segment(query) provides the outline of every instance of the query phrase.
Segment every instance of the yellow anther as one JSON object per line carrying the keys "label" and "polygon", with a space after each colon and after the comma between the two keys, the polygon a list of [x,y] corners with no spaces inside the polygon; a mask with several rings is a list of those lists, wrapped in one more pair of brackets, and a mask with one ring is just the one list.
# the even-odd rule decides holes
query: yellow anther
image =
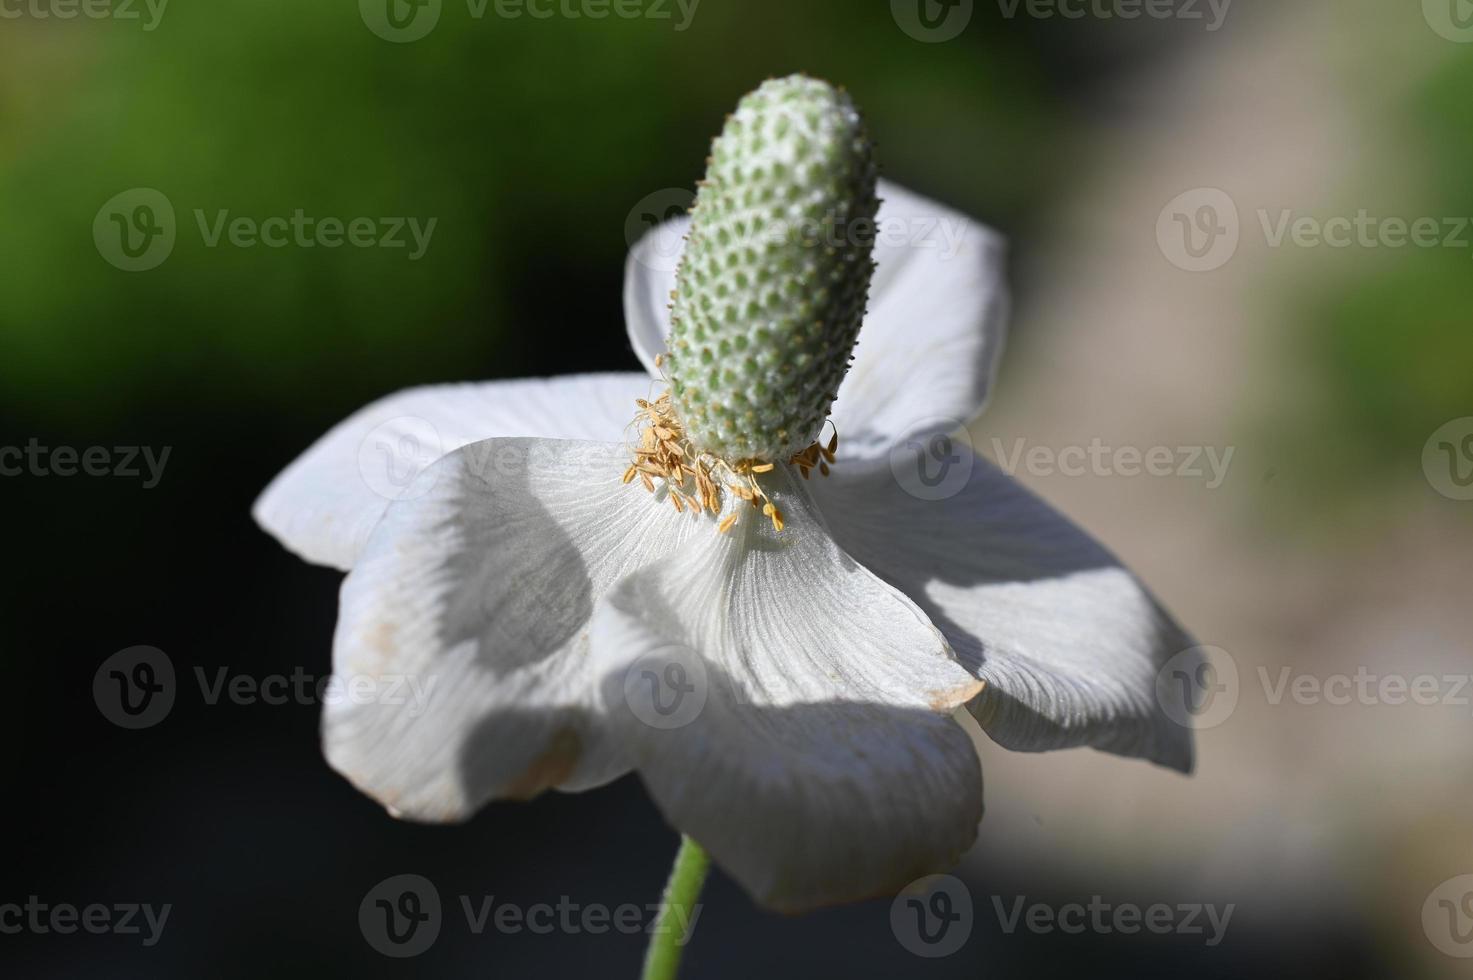
{"label": "yellow anther", "polygon": [[[675,511],[698,517],[706,512],[718,518],[723,509],[723,492],[748,502],[770,520],[775,531],[781,532],[786,522],[780,509],[773,503],[757,478],[774,471],[777,465],[771,461],[749,460],[726,461],[693,446],[671,403],[668,392],[653,401],[638,398],[636,424],[641,427],[634,463],[624,472],[623,482],[628,485],[637,475],[647,491],[656,493],[658,481],[664,485]],[[797,467],[805,480],[816,467],[826,477],[837,446],[837,432],[826,447],[816,442],[791,457],[789,464]],[[717,531],[725,535],[738,521],[735,511],[719,521]]]}

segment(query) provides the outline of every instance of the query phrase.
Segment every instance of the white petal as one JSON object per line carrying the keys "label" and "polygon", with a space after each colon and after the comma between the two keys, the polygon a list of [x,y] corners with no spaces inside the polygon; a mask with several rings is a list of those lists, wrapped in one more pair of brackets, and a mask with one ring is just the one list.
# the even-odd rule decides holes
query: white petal
{"label": "white petal", "polygon": [[[869,310],[855,351],[855,362],[840,389],[833,413],[847,456],[880,456],[902,441],[952,431],[973,419],[983,409],[1003,346],[1009,301],[1004,275],[1005,243],[997,233],[964,215],[886,181],[881,181],[875,273]],[[625,310],[630,339],[641,360],[654,373],[654,357],[665,350],[675,276],[670,250],[688,231],[689,218],[677,218],[647,233],[631,250],[626,266]]]}
{"label": "white petal", "polygon": [[493,437],[525,436],[617,442],[636,412],[632,400],[649,395],[651,381],[643,375],[627,373],[413,388],[378,400],[337,425],[279,474],[253,506],[256,522],[305,560],[346,570],[351,568],[368,537],[392,501],[420,497],[430,490],[428,468],[444,455],[470,443]]}
{"label": "white petal", "polygon": [[623,446],[546,440],[495,439],[460,449],[433,466],[434,484],[424,496],[392,504],[343,586],[334,650],[334,674],[340,687],[382,692],[402,677],[401,692],[426,691],[425,697],[392,704],[381,698],[346,698],[326,706],[323,722],[324,750],[331,764],[363,790],[406,818],[430,821],[461,820],[491,797],[528,797],[549,786],[583,788],[613,778],[627,767],[621,752],[600,735],[596,674],[589,670],[587,624],[597,600],[616,579],[675,548],[684,536],[711,528],[660,505],[640,487],[620,484],[629,457]]}
{"label": "white petal", "polygon": [[627,330],[635,353],[653,377],[659,374],[654,362],[656,356],[665,352],[670,326],[671,293],[675,288],[675,273],[690,224],[689,216],[680,216],[660,224],[648,232],[633,246],[626,260],[624,303]]}
{"label": "white petal", "polygon": [[964,453],[954,465],[970,467],[970,477],[948,498],[927,501],[909,493],[889,467],[838,468],[833,479],[815,482],[814,493],[841,546],[918,603],[988,686],[970,707],[984,729],[1003,746],[1027,752],[1086,745],[1188,771],[1192,765],[1192,731],[1172,720],[1158,700],[1157,676],[1168,660],[1194,645],[1128,570],[1106,549],[984,459]]}
{"label": "white petal", "polygon": [[974,839],[981,812],[981,770],[968,737],[949,714],[980,686],[952,657],[943,639],[914,605],[843,554],[833,543],[804,496],[781,467],[768,481],[787,521],[780,535],[748,507],[731,535],[691,538],[681,552],[625,577],[598,607],[592,629],[594,658],[606,673],[604,696],[610,724],[622,724],[639,772],[668,820],[702,844],[722,866],[767,906],[793,911],[893,892],[920,875],[951,867]]}
{"label": "white petal", "polygon": [[900,442],[953,431],[974,419],[985,405],[1004,343],[1009,293],[1004,279],[1005,243],[997,233],[960,213],[887,182],[882,182],[875,275],[870,309],[859,336],[854,364],[841,386],[832,414],[847,457],[879,457]]}

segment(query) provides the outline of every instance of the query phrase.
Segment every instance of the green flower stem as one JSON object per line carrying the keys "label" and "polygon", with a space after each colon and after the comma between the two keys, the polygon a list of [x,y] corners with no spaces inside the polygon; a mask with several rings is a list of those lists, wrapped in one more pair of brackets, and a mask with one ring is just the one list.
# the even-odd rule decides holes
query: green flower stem
{"label": "green flower stem", "polygon": [[642,980],[676,980],[684,947],[690,938],[687,929],[709,870],[709,857],[699,844],[688,837],[683,836],[668,880],[660,913],[647,949]]}

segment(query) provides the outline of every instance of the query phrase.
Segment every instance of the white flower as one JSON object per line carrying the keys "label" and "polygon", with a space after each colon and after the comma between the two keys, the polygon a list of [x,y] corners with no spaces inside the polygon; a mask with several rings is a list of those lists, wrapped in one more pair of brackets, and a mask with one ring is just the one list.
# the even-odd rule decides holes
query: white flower
{"label": "white flower", "polygon": [[[756,514],[735,492],[723,492],[716,512],[677,512],[666,486],[653,496],[625,482],[634,402],[658,394],[676,276],[655,253],[672,229],[652,231],[630,253],[624,301],[630,339],[649,372],[416,388],[379,401],[339,424],[275,479],[255,506],[256,520],[302,558],[347,571],[332,659],[341,679],[414,676],[429,693],[427,707],[382,698],[328,705],[323,720],[324,753],[335,768],[397,815],[420,821],[461,821],[489,800],[589,789],[636,770],[663,813],[764,904],[787,911],[885,893],[954,863],[974,840],[982,808],[981,766],[953,711],[964,704],[996,742],[1025,752],[1084,745],[1190,770],[1191,732],[1168,718],[1157,698],[1157,671],[1191,643],[1112,554],[958,441],[954,466],[967,477],[949,494],[916,493],[904,474],[922,464],[923,445],[981,412],[1002,346],[1006,303],[999,236],[962,215],[883,181],[870,309],[830,417],[844,444],[829,478],[801,479],[799,466],[780,461],[757,479],[782,521],[744,518],[717,534],[731,514]],[[418,464],[396,491],[364,477],[360,460],[404,438]]]}

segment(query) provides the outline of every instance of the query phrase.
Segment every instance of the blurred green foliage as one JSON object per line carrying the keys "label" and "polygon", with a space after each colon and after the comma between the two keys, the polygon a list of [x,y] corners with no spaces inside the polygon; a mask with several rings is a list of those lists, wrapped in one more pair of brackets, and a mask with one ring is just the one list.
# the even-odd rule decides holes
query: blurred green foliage
{"label": "blurred green foliage", "polygon": [[[900,33],[885,4],[704,1],[684,33],[667,20],[503,19],[448,0],[436,29],[415,43],[391,44],[369,31],[353,3],[254,0],[246,4],[170,5],[155,31],[119,21],[8,21],[0,42],[0,253],[6,257],[0,323],[0,388],[6,401],[42,416],[88,415],[175,396],[202,409],[231,400],[330,414],[406,382],[504,376],[558,368],[544,341],[552,333],[615,353],[564,368],[618,367],[624,344],[619,306],[627,214],[650,191],[695,184],[711,138],[738,97],[766,76],[804,70],[848,86],[870,114],[888,173],[1001,223],[1022,220],[1050,186],[1064,130],[1038,58],[1015,38],[975,27],[962,43],[923,45]],[[264,219],[300,208],[313,217],[412,216],[438,219],[429,252],[415,263],[400,249],[205,246],[194,212]],[[93,217],[112,196],[132,187],[157,188],[175,207],[179,237],[167,262],[147,272],[122,272],[101,259],[92,239]]]}
{"label": "blurred green foliage", "polygon": [[[1289,296],[1289,320],[1306,326],[1289,334],[1290,358],[1305,371],[1302,381],[1308,404],[1298,417],[1275,421],[1276,440],[1299,461],[1317,500],[1353,505],[1373,502],[1379,490],[1421,480],[1421,448],[1434,431],[1452,419],[1473,415],[1473,245],[1473,229],[1464,230],[1462,247],[1411,248],[1364,255],[1359,263],[1346,262],[1324,291]],[[1397,146],[1429,180],[1414,190],[1423,210],[1417,214],[1452,220],[1473,218],[1473,107],[1465,97],[1473,87],[1473,54],[1449,45],[1449,60],[1431,70],[1397,118],[1379,121],[1384,130],[1406,140]],[[1372,201],[1401,193],[1399,188],[1359,188],[1358,200]]]}

